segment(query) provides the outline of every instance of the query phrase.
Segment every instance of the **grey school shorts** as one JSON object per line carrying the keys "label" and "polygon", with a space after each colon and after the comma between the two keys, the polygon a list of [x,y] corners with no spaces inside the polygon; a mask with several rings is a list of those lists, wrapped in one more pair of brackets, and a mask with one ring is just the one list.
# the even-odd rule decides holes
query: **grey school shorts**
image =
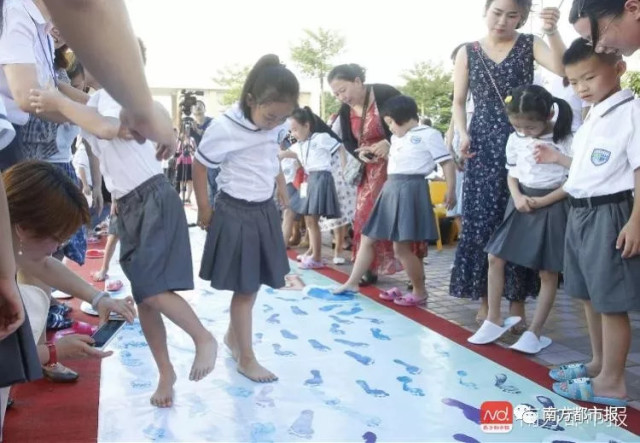
{"label": "grey school shorts", "polygon": [[170,291],[189,290],[194,288],[191,252],[187,220],[182,203],[179,197],[164,175],[160,174],[151,178],[123,197],[118,200],[118,233],[120,237],[120,263],[132,286],[132,296],[139,305],[148,297]]}
{"label": "grey school shorts", "polygon": [[572,297],[585,300],[590,300],[595,311],[599,313],[619,313],[640,310],[640,256],[624,260],[621,256],[622,251],[616,249],[616,242],[620,232],[629,219],[633,203],[631,200],[618,203],[611,203],[591,208],[585,207],[572,207],[569,213],[565,241],[564,278],[565,292]]}

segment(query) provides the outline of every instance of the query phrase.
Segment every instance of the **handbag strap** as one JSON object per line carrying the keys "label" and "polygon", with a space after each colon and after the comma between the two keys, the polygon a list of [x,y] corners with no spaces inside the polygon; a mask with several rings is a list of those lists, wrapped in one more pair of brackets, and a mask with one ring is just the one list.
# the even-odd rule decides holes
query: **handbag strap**
{"label": "handbag strap", "polygon": [[371,89],[370,86],[366,86],[366,95],[365,100],[363,105],[363,109],[361,118],[361,122],[358,141],[358,147],[360,147],[362,142],[365,125],[366,121],[366,117],[368,112],[369,102],[369,98],[371,93]]}
{"label": "handbag strap", "polygon": [[476,41],[473,46],[475,51],[477,52],[480,60],[497,94],[499,99],[501,102],[504,100],[500,91],[486,63],[483,52],[482,54],[480,43]]}

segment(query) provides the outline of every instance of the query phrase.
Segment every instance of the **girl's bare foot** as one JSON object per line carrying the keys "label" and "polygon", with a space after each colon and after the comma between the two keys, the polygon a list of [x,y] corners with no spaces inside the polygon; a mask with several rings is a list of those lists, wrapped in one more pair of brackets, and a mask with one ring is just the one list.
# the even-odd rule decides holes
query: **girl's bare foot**
{"label": "girl's bare foot", "polygon": [[357,293],[359,290],[359,286],[357,285],[353,286],[351,285],[345,284],[332,290],[332,294],[338,295],[349,292]]}
{"label": "girl's bare foot", "polygon": [[235,341],[229,331],[225,334],[223,341],[228,348],[232,355],[233,360],[237,362],[239,353],[238,354],[237,346],[235,343]]}
{"label": "girl's bare foot", "polygon": [[193,381],[198,381],[202,379],[212,372],[215,366],[218,345],[216,340],[213,335],[207,332],[207,336],[199,342],[196,342],[196,353],[189,379]]}
{"label": "girl's bare foot", "polygon": [[169,372],[164,375],[161,371],[159,378],[158,386],[155,392],[150,399],[150,403],[154,406],[161,408],[168,408],[173,406],[173,396],[174,394],[173,387],[176,381],[176,376],[172,367]]}
{"label": "girl's bare foot", "polygon": [[101,271],[97,271],[91,274],[93,281],[97,282],[101,282],[105,281],[108,277],[107,271],[103,269],[99,270]]}
{"label": "girl's bare foot", "polygon": [[253,381],[261,383],[267,383],[277,381],[278,377],[270,371],[265,368],[257,362],[256,358],[251,358],[246,361],[239,361],[237,367],[237,371],[241,374]]}

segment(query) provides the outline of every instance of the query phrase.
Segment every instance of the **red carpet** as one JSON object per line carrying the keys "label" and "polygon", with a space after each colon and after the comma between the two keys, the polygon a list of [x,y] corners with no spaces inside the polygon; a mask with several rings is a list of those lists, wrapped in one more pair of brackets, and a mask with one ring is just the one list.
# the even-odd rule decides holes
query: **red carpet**
{"label": "red carpet", "polygon": [[[66,365],[80,374],[78,381],[70,384],[53,383],[45,379],[36,382],[14,386],[11,395],[15,402],[14,406],[8,410],[5,419],[4,441],[9,443],[20,442],[89,442],[97,440],[97,435],[100,377],[100,361],[91,359],[65,360]],[[102,259],[88,259],[83,267],[72,264],[70,267],[87,281],[91,281],[90,274],[100,268]],[[97,325],[98,319],[80,312],[80,302],[73,298],[70,303],[73,307],[72,318]],[[91,247],[102,249],[105,244],[98,244]],[[95,287],[102,289],[105,284],[101,283]]]}
{"label": "red carpet", "polygon": [[[550,390],[554,381],[548,377],[548,368],[533,361],[519,353],[502,347],[498,345],[473,345],[466,341],[473,334],[464,328],[423,309],[419,308],[412,308],[399,306],[391,302],[382,301],[378,296],[380,290],[372,286],[360,288],[360,293],[385,306],[392,309],[464,347],[497,363],[517,373]],[[627,411],[626,429],[640,436],[640,410],[629,407]],[[326,268],[315,271],[343,284],[347,279],[347,275],[331,268]],[[296,260],[296,252],[289,249],[288,254],[292,260]],[[594,404],[578,402],[582,406],[592,409]],[[494,399],[485,399],[489,401]]]}
{"label": "red carpet", "polygon": [[[16,404],[8,410],[5,422],[4,441],[9,443],[18,442],[87,442],[96,441],[97,435],[100,377],[100,360],[78,360],[65,362],[80,374],[79,380],[72,384],[57,384],[44,380],[15,387],[11,392]],[[517,353],[496,345],[476,346],[469,344],[466,340],[471,335],[469,331],[436,315],[422,309],[400,307],[392,303],[382,302],[378,297],[379,289],[373,287],[361,288],[361,293],[469,349],[549,389],[552,381],[547,377],[548,369]],[[640,411],[630,408],[627,412],[627,430],[640,436]],[[99,269],[102,260],[90,260],[82,267],[72,265],[71,268],[90,282],[90,273]],[[73,300],[73,317],[78,320],[97,324],[97,318],[85,315],[79,309],[79,301]],[[328,268],[317,271],[338,282],[346,282],[347,274]],[[295,252],[289,251],[290,257],[295,260]],[[583,406],[590,407],[589,403]]]}

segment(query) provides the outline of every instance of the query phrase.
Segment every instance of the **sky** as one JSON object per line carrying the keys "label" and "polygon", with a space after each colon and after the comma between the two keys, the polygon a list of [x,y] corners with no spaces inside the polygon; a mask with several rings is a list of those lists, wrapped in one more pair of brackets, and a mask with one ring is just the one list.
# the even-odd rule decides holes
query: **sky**
{"label": "sky", "polygon": [[[145,42],[148,52],[147,76],[151,87],[207,88],[216,86],[212,80],[223,67],[237,65],[251,65],[265,53],[276,53],[295,73],[300,74],[290,59],[290,47],[299,41],[305,28],[314,30],[321,27],[341,33],[346,39],[346,49],[333,63],[357,63],[367,68],[367,81],[402,85],[401,73],[421,61],[441,62],[446,69],[451,69],[450,53],[459,43],[476,40],[486,32],[483,16],[485,0],[394,0],[388,3],[369,0],[325,0],[320,3],[304,0],[126,0],[134,30]],[[578,36],[566,20],[572,0],[564,0],[560,30],[567,44]],[[533,12],[525,31],[539,33],[541,23]],[[316,82],[298,74],[303,90],[317,90]],[[562,0],[534,0],[534,7],[559,5]]]}

